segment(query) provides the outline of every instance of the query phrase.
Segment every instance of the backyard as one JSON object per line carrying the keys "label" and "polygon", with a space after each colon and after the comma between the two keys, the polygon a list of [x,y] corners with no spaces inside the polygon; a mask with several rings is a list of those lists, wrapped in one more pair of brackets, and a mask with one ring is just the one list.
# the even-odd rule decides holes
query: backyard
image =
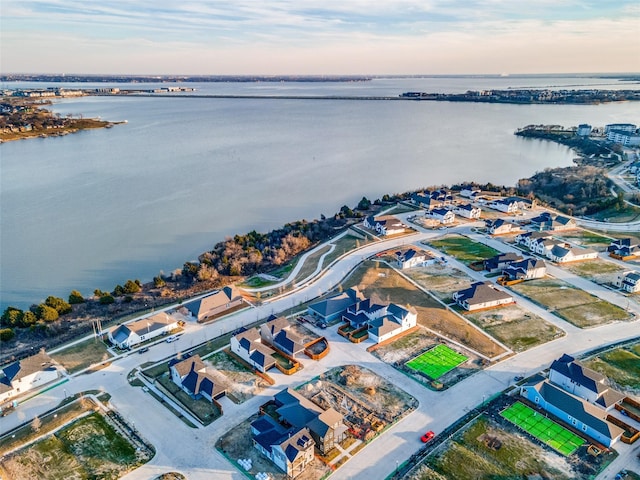
{"label": "backyard", "polygon": [[408,269],[405,273],[408,277],[427,290],[437,298],[446,303],[450,303],[454,292],[467,288],[473,283],[473,279],[461,271],[449,265],[441,263],[435,263],[427,266]]}
{"label": "backyard", "polygon": [[575,287],[561,280],[549,278],[544,279],[537,279],[511,286],[514,291],[529,298],[536,303],[549,310],[568,322],[580,328],[592,327],[616,321],[630,321],[632,317],[628,312],[621,308]]}
{"label": "backyard", "polygon": [[52,358],[66,369],[68,373],[72,374],[87,368],[93,364],[108,360],[112,356],[109,352],[105,343],[99,339],[93,338],[51,354]]}
{"label": "backyard", "polygon": [[640,343],[616,348],[600,354],[583,362],[589,367],[605,375],[608,379],[616,384],[622,390],[636,395],[640,394]]}

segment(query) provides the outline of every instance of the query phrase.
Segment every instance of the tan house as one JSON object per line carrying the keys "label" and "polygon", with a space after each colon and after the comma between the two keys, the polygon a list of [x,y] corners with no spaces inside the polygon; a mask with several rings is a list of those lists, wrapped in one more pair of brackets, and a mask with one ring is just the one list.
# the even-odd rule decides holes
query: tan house
{"label": "tan house", "polygon": [[220,290],[205,297],[189,302],[184,305],[198,322],[205,322],[243,304],[244,300],[238,289],[233,286],[226,286]]}
{"label": "tan house", "polygon": [[507,304],[514,303],[513,297],[507,293],[497,288],[489,282],[475,282],[467,289],[461,290],[453,294],[453,299],[467,311],[472,311],[489,308],[496,307]]}

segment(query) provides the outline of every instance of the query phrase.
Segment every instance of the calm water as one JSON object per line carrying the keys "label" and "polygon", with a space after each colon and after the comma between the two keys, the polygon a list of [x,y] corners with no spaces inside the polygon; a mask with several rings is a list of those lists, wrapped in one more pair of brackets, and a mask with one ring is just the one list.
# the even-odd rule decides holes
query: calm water
{"label": "calm water", "polygon": [[[486,105],[459,103],[175,98],[122,98],[88,97],[56,103],[55,111],[129,121],[126,125],[60,137],[12,142],[0,145],[0,259],[1,263],[0,296],[2,308],[9,304],[25,307],[51,294],[65,297],[72,288],[89,295],[95,288],[109,289],[131,277],[146,281],[162,270],[169,273],[227,236],[252,230],[267,231],[288,221],[333,214],[344,204],[352,206],[364,195],[373,200],[385,194],[468,180],[513,185],[519,179],[547,167],[570,165],[574,155],[562,146],[514,137],[515,128],[534,123],[573,125],[585,122],[598,126],[615,122],[640,123],[640,105],[631,103],[598,106]],[[369,82],[338,84],[196,84],[197,92],[225,94],[396,95],[409,90],[439,91],[536,86],[593,85],[610,89],[603,79],[535,78],[380,79]]]}

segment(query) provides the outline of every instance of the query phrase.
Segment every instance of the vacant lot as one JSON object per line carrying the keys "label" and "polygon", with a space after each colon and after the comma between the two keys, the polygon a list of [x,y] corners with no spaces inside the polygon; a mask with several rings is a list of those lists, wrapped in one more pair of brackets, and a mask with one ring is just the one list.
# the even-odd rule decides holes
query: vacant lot
{"label": "vacant lot", "polygon": [[614,238],[608,236],[596,233],[591,231],[578,229],[562,232],[558,232],[553,237],[561,240],[565,240],[576,245],[586,246],[600,250],[606,250],[606,249]]}
{"label": "vacant lot", "polygon": [[7,457],[1,463],[7,477],[21,480],[40,479],[107,479],[118,478],[150,458],[148,453],[136,450],[127,440],[118,434],[102,415],[95,413],[78,420],[53,435]]}
{"label": "vacant lot", "polygon": [[618,348],[605,352],[584,362],[588,367],[605,375],[622,390],[628,391],[636,395],[640,394],[640,343],[637,344]]}
{"label": "vacant lot", "polygon": [[480,480],[492,478],[511,479],[519,478],[572,479],[579,478],[568,461],[558,454],[547,450],[530,441],[512,428],[507,428],[484,416],[480,416],[459,433],[434,455],[428,458],[426,463],[420,470],[410,477],[410,480],[437,479],[457,479]]}
{"label": "vacant lot", "polygon": [[112,355],[108,352],[106,344],[98,339],[91,339],[86,341],[65,349],[57,353],[51,355],[54,360],[60,364],[70,373],[74,373],[82,370],[92,365],[109,359]]}
{"label": "vacant lot", "polygon": [[628,270],[617,264],[599,259],[595,259],[587,262],[583,262],[568,264],[562,267],[581,277],[586,278],[599,284],[612,284],[618,273]]}
{"label": "vacant lot", "polygon": [[445,308],[438,302],[385,264],[371,261],[366,261],[361,264],[345,282],[342,288],[357,286],[368,297],[376,295],[382,302],[392,302],[401,305],[409,305],[415,308],[418,314],[418,324],[431,329],[450,339],[457,341],[490,358],[504,353],[504,349],[487,336],[472,326],[464,319]]}
{"label": "vacant lot", "polygon": [[418,284],[430,292],[439,299],[447,303],[452,302],[452,294],[457,291],[468,288],[473,283],[473,279],[461,271],[446,264],[436,263],[428,266],[413,268],[404,271],[405,274]]}
{"label": "vacant lot", "polygon": [[511,286],[513,290],[529,298],[540,305],[550,310],[560,317],[576,326],[581,328],[597,326],[615,321],[623,321],[630,320],[631,316],[623,309],[606,301],[600,299],[586,292],[576,288],[561,280],[548,278],[534,280]]}
{"label": "vacant lot", "polygon": [[506,305],[497,310],[488,310],[464,315],[470,320],[516,352],[520,352],[533,347],[547,342],[564,335],[564,332],[542,318],[527,311],[517,305]]}
{"label": "vacant lot", "polygon": [[226,350],[215,353],[207,358],[205,361],[211,364],[213,368],[207,370],[216,380],[227,386],[227,396],[236,403],[242,403],[262,391],[268,384],[243,364],[233,358]]}
{"label": "vacant lot", "polygon": [[474,241],[466,237],[459,235],[447,235],[438,240],[429,241],[429,244],[435,248],[442,251],[468,265],[477,261],[481,261],[501,253],[496,250],[483,244]]}

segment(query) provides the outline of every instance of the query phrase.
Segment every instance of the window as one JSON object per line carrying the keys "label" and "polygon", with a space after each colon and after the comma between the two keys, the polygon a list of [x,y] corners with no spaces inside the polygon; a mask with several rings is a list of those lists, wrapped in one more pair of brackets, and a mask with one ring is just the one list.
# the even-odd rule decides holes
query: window
{"label": "window", "polygon": [[577,421],[575,418],[571,420],[572,425],[575,425],[573,426],[577,425]]}
{"label": "window", "polygon": [[535,403],[539,403],[540,401],[540,399],[537,395],[535,398]]}
{"label": "window", "polygon": [[587,425],[583,424],[582,426],[582,430],[586,432],[587,428]]}

